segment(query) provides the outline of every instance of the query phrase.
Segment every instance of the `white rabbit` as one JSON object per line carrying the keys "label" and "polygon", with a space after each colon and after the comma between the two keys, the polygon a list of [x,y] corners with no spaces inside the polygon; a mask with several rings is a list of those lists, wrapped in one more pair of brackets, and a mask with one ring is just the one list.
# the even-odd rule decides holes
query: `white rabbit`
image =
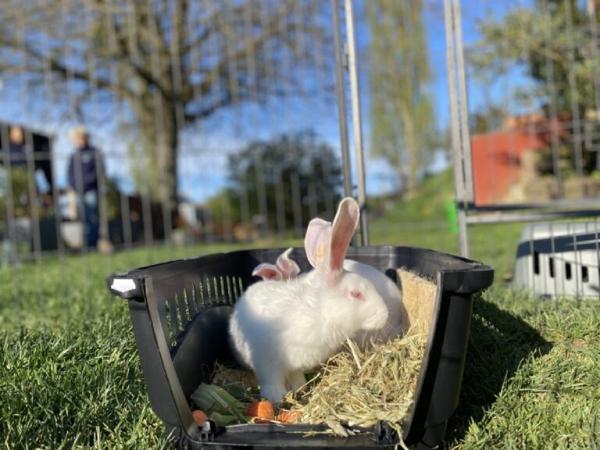
{"label": "white rabbit", "polygon": [[343,201],[338,209],[325,262],[309,273],[284,281],[260,281],[251,285],[237,302],[230,320],[229,332],[233,346],[241,360],[255,371],[261,390],[261,395],[274,402],[280,402],[287,391],[296,389],[305,383],[304,373],[316,367],[339,349],[347,337],[353,336],[360,330],[373,330],[381,328],[387,321],[388,310],[383,300],[371,282],[360,275],[343,271],[343,264],[346,251],[358,222],[351,212],[351,208],[347,201]]}
{"label": "white rabbit", "polygon": [[[364,331],[357,333],[354,337],[360,347],[364,348],[369,341],[384,342],[405,333],[407,315],[402,300],[401,292],[393,281],[383,273],[371,266],[347,258],[343,265],[344,270],[358,274],[370,280],[386,303],[389,313],[387,322],[382,329],[375,331]],[[337,216],[333,225],[329,222],[319,218],[314,218],[309,224],[305,236],[305,248],[307,259],[313,267],[318,268],[327,260],[329,248],[329,242],[332,238],[332,234],[335,233]],[[359,204],[352,198],[345,198],[348,215],[358,223],[360,212]]]}
{"label": "white rabbit", "polygon": [[[369,265],[352,260],[346,259],[343,266],[346,271],[359,274],[372,282],[380,295],[384,300],[388,308],[389,315],[387,323],[381,330],[373,331],[360,331],[354,337],[358,345],[364,349],[370,341],[379,342],[387,341],[403,334],[407,327],[407,314],[403,305],[401,292],[393,281],[380,271]],[[308,261],[316,269],[326,260],[333,227],[332,223],[316,217],[309,223],[305,237],[305,250]],[[298,265],[290,257],[291,247],[279,256],[275,265],[266,263],[262,263],[254,269],[253,274],[264,279],[279,280],[286,280],[296,277],[300,272]],[[343,203],[347,209],[348,217],[358,222],[360,211],[359,206],[353,198],[345,198]]]}

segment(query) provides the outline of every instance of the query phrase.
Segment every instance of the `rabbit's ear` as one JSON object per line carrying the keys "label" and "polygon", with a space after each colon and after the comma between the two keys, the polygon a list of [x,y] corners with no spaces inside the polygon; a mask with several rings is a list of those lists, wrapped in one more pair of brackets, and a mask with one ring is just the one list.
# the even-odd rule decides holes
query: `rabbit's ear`
{"label": "rabbit's ear", "polygon": [[343,264],[348,247],[359,222],[360,210],[357,202],[352,197],[346,197],[340,203],[335,217],[333,222],[330,245],[329,271],[334,275],[340,273],[343,268]]}
{"label": "rabbit's ear", "polygon": [[281,272],[278,267],[272,264],[263,263],[259,265],[253,270],[252,275],[260,277],[264,280],[281,280],[283,277]]}
{"label": "rabbit's ear", "polygon": [[290,254],[293,249],[289,248],[278,257],[276,262],[276,266],[282,274],[282,277],[288,279],[296,277],[300,273],[300,269],[297,263],[290,258]]}
{"label": "rabbit's ear", "polygon": [[325,261],[328,254],[332,227],[331,223],[319,218],[315,218],[310,221],[305,235],[304,243],[306,255],[309,262],[313,267],[317,268]]}

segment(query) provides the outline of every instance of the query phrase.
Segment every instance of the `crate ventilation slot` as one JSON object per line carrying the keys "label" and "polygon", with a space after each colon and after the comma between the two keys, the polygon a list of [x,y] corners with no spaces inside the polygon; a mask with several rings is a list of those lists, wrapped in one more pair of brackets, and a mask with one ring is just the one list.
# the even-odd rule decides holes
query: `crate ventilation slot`
{"label": "crate ventilation slot", "polygon": [[206,309],[215,306],[221,306],[234,305],[237,300],[242,294],[244,290],[243,280],[239,277],[227,276],[220,276],[218,277],[206,277],[202,280],[195,283],[189,288],[185,288],[171,298],[164,301],[164,315],[169,344],[172,347],[176,345],[178,335],[184,331],[189,323],[194,319],[197,314]]}

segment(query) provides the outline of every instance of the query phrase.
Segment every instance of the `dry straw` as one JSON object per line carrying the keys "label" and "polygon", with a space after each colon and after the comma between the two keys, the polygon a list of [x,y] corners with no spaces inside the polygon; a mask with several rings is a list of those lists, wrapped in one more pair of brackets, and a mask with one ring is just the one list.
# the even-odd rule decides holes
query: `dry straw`
{"label": "dry straw", "polygon": [[355,426],[370,426],[381,420],[401,426],[413,402],[417,381],[427,342],[427,336],[410,332],[406,335],[387,343],[377,345],[364,352],[360,351],[353,342],[349,341],[345,350],[331,357],[314,378],[295,394],[289,394],[285,399],[291,404],[293,409],[302,412],[302,423],[325,423],[340,422]]}

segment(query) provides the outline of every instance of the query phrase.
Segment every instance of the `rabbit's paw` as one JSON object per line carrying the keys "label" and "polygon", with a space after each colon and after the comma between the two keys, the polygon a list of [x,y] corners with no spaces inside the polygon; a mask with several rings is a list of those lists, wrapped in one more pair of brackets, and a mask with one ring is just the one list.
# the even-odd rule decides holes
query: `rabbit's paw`
{"label": "rabbit's paw", "polygon": [[300,371],[296,371],[289,374],[286,378],[288,387],[291,389],[289,390],[295,391],[301,387],[306,383],[306,381],[304,373]]}
{"label": "rabbit's paw", "polygon": [[267,399],[274,403],[280,403],[285,395],[287,391],[285,386],[277,384],[265,384],[261,385],[260,392],[262,397]]}

